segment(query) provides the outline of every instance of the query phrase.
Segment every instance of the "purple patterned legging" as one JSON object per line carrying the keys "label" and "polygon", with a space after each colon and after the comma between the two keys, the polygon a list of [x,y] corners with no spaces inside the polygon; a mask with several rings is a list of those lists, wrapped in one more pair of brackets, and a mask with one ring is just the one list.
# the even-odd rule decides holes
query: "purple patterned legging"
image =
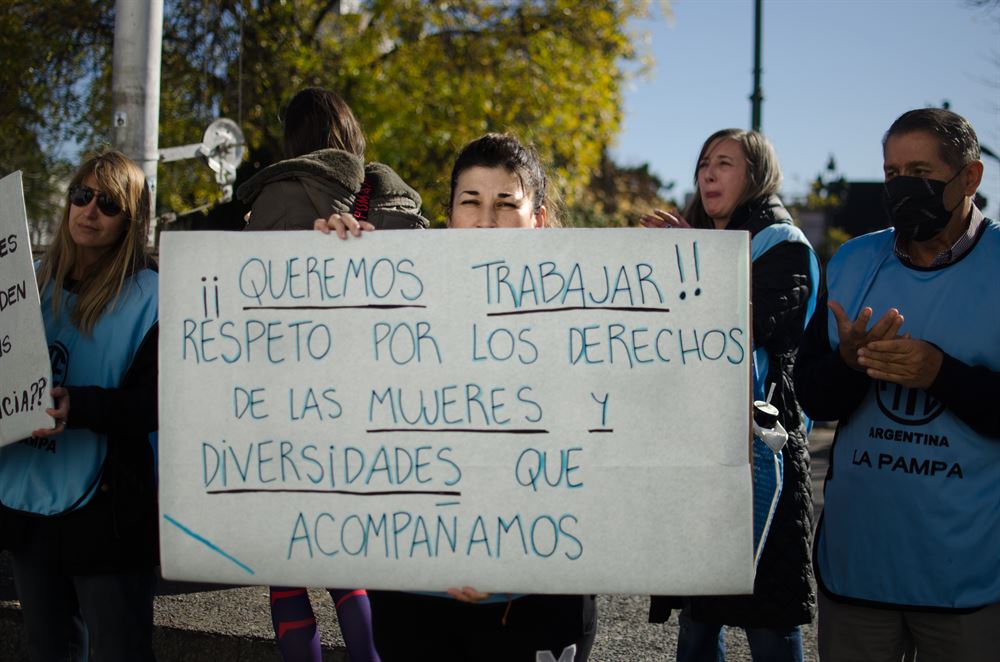
{"label": "purple patterned legging", "polygon": [[[307,591],[303,588],[271,586],[270,591],[271,617],[279,650],[284,662],[320,662],[322,658],[319,633]],[[329,593],[334,602],[341,630],[351,662],[380,662],[372,637],[371,613],[367,592],[363,589],[330,589]]]}

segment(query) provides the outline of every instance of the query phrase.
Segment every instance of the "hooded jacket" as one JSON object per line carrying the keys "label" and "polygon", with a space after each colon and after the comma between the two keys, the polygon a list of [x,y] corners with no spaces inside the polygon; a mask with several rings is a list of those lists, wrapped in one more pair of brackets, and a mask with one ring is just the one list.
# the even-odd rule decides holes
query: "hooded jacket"
{"label": "hooded jacket", "polygon": [[314,219],[327,217],[334,212],[351,213],[357,218],[372,223],[376,229],[424,229],[430,224],[420,213],[421,199],[418,193],[404,182],[392,169],[381,163],[364,164],[358,156],[341,150],[324,149],[298,157],[284,160],[263,169],[238,188],[237,195],[244,203],[251,205],[251,214],[246,230],[312,230]]}

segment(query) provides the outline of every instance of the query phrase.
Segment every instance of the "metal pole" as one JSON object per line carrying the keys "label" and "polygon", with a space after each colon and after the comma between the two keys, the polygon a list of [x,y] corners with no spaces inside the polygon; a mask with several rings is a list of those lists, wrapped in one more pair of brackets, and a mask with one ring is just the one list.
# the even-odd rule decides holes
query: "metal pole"
{"label": "metal pole", "polygon": [[762,72],[761,63],[762,31],[762,0],[755,0],[754,35],[754,85],[752,94],[750,98],[752,102],[752,113],[751,128],[755,131],[760,131],[761,125],[761,105],[763,100],[763,96],[761,86],[761,76]]}
{"label": "metal pole", "polygon": [[[113,144],[142,167],[151,190],[152,216],[156,213],[158,146],[158,128],[163,10],[162,0],[116,0],[112,82],[112,134]],[[150,226],[148,242],[152,245],[155,235],[155,219]]]}

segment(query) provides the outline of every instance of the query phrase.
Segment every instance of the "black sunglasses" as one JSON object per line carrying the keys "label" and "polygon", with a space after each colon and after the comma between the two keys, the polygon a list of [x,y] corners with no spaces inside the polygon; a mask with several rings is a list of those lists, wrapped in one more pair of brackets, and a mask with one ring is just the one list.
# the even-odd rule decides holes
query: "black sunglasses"
{"label": "black sunglasses", "polygon": [[106,193],[102,192],[98,192],[86,186],[81,185],[71,186],[69,193],[69,200],[74,206],[83,207],[89,204],[96,194],[97,200],[96,205],[100,212],[107,216],[111,217],[116,216],[122,212],[122,207]]}

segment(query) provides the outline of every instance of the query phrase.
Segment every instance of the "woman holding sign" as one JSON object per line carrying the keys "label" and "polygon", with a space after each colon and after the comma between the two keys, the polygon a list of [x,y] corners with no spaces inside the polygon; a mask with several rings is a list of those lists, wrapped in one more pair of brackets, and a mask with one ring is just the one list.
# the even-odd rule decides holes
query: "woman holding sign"
{"label": "woman holding sign", "polygon": [[53,428],[36,430],[32,438],[0,449],[0,496],[16,585],[32,659],[86,661],[89,647],[98,660],[135,661],[152,660],[152,619],[156,556],[156,487],[152,433],[157,429],[157,274],[145,248],[150,214],[150,194],[142,169],[118,151],[108,151],[87,160],[71,179],[61,223],[37,270],[43,318],[52,366],[54,407],[46,410],[54,419]]}
{"label": "woman holding sign", "polygon": [[[532,662],[545,659],[582,662],[587,660],[596,634],[596,602],[591,595],[534,595],[485,594],[468,586],[439,594],[380,591],[370,591],[376,646],[384,662],[417,660]],[[487,134],[463,147],[452,169],[448,227],[453,228],[539,228],[559,226],[550,196],[546,195],[546,177],[535,151],[509,135]],[[336,231],[342,238],[366,229],[352,219],[335,215],[327,220],[317,219],[316,229],[325,232]]]}
{"label": "woman holding sign", "polygon": [[800,625],[811,621],[816,599],[811,583],[810,539],[812,528],[812,496],[805,420],[793,390],[791,375],[796,349],[815,304],[819,275],[817,258],[804,235],[795,227],[777,195],[781,179],[776,153],[764,136],[751,130],[725,129],[710,135],[700,151],[695,174],[695,194],[684,216],[659,210],[640,219],[649,228],[696,228],[745,231],[751,233],[754,400],[770,399],[789,438],[783,449],[783,487],[756,573],[753,596],[712,597],[681,599],[653,596],[649,620],[660,623],[668,619],[671,607],[683,605],[677,655],[678,662],[724,660],[723,624],[744,627],[754,660],[801,661],[803,656]]}

